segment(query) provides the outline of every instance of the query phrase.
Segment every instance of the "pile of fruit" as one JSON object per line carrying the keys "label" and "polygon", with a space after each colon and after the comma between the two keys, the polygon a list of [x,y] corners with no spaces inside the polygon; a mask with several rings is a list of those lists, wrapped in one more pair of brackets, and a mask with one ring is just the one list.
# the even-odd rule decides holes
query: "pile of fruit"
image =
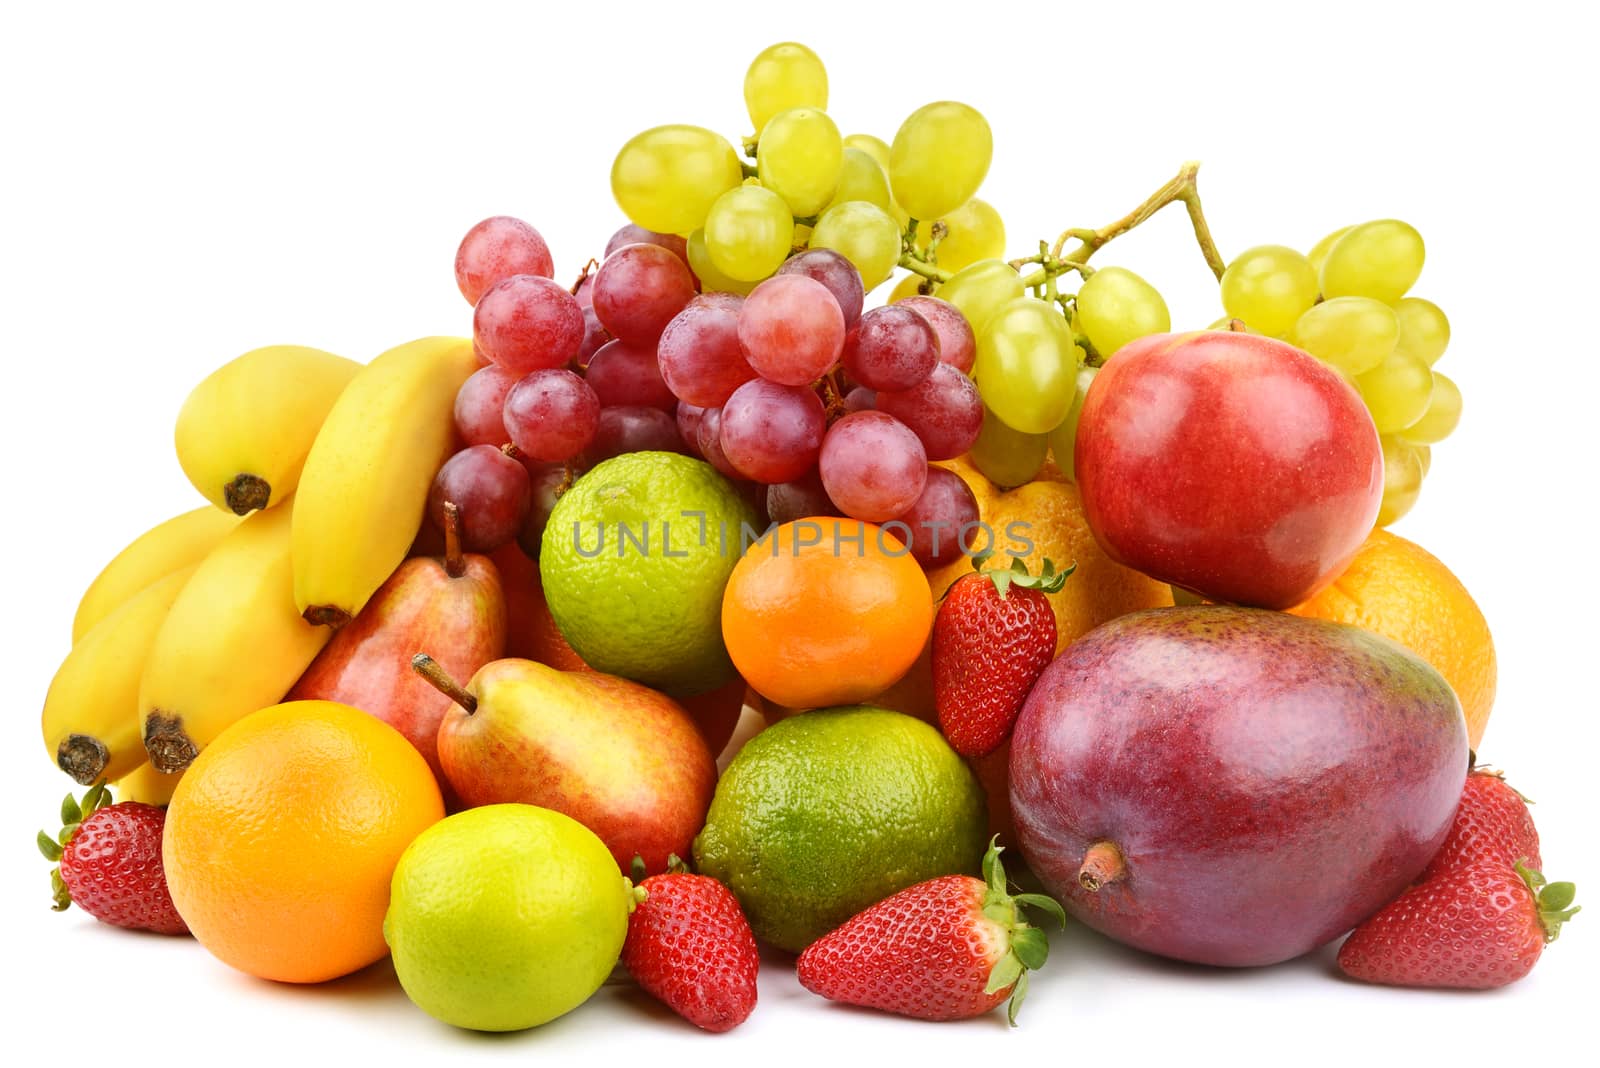
{"label": "pile of fruit", "polygon": [[[197,385],[177,416],[177,458],[207,505],[158,525],[123,549],[84,595],[42,716],[48,756],[89,792],[63,802],[60,832],[38,837],[54,868],[54,899],[114,925],[188,935],[232,967],[279,982],[322,983],[389,956],[408,996],[441,1021],[482,1031],[530,1028],[577,1008],[618,970],[705,1030],[734,1028],[756,1008],[759,942],[795,954],[799,982],[822,997],[927,1019],[970,1018],[1009,1000],[1012,1019],[1049,946],[1042,920],[1075,920],[1148,952],[1217,966],[1260,966],[1302,955],[1345,935],[1339,967],[1369,983],[1487,988],[1522,978],[1574,909],[1571,884],[1547,882],[1526,803],[1499,775],[1474,766],[1496,689],[1493,642],[1473,599],[1437,558],[1383,528],[1413,506],[1434,445],[1459,421],[1461,393],[1434,368],[1450,336],[1441,310],[1408,294],[1424,266],[1421,235],[1394,219],[1341,228],[1306,254],[1269,245],[1223,260],[1203,216],[1192,164],[1118,221],[1065,232],[1008,262],[1000,213],[975,196],[990,164],[990,128],[971,106],[941,101],[914,111],[889,143],[834,126],[822,63],[801,44],[760,53],[744,80],[753,135],[740,147],[699,126],[658,126],[625,143],[610,173],[627,221],[569,287],[536,228],[504,216],[471,227],[454,261],[473,334],[403,343],[364,365],[308,347],[246,352]],[[1163,298],[1133,271],[1089,262],[1119,236],[1174,202],[1186,207],[1226,313],[1211,329],[1174,333]]]}

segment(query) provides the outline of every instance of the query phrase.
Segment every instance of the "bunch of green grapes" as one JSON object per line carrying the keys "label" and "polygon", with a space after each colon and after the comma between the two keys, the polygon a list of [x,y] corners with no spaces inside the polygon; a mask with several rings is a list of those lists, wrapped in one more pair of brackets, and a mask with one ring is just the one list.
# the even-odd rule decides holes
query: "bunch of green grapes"
{"label": "bunch of green grapes", "polygon": [[1399,220],[1386,219],[1345,227],[1327,235],[1305,255],[1284,246],[1259,246],[1238,255],[1220,280],[1225,319],[1238,319],[1254,332],[1286,339],[1336,369],[1358,389],[1382,438],[1386,487],[1378,524],[1388,525],[1407,513],[1415,503],[1431,459],[1430,447],[1446,438],[1460,421],[1462,397],[1454,381],[1433,369],[1449,344],[1450,326],[1441,308],[1427,300],[1407,295],[1421,273],[1425,256],[1424,240],[1415,228]]}

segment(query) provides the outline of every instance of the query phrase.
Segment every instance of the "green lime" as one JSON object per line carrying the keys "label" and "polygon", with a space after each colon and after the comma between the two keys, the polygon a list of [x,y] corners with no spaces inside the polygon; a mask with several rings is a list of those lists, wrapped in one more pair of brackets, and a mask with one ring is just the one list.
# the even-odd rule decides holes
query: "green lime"
{"label": "green lime", "polygon": [[797,952],[863,909],[908,886],[939,875],[977,871],[986,841],[985,798],[973,773],[933,727],[912,717],[866,705],[813,711],[791,717],[764,730],[745,745],[719,781],[705,826],[693,845],[698,870],[727,884],[741,903],[756,935],[775,946]]}
{"label": "green lime", "polygon": [[708,464],[672,452],[637,452],[606,459],[583,476],[557,501],[541,542],[540,571],[545,596],[556,625],[575,651],[594,669],[636,680],[679,697],[712,690],[733,678],[735,672],[721,637],[721,604],[727,580],[741,553],[741,535],[757,523],[754,511],[728,480]]}
{"label": "green lime", "polygon": [[399,981],[412,1001],[429,1014],[454,1026],[486,1031],[521,1030],[553,1020],[581,1004],[600,987],[618,961],[626,932],[632,896],[609,850],[589,829],[561,813],[525,804],[499,804],[470,809],[444,819],[419,835],[402,855],[394,873],[384,931]]}

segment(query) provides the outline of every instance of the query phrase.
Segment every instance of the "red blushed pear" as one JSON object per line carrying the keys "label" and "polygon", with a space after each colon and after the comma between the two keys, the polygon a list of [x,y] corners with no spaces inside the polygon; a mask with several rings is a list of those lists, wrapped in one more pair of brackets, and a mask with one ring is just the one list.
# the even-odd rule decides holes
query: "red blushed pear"
{"label": "red blushed pear", "polygon": [[415,557],[404,562],[351,622],[339,629],[284,700],[332,700],[362,709],[398,729],[427,760],[441,784],[445,783],[437,752],[438,726],[453,703],[411,670],[411,657],[418,648],[438,649],[443,667],[464,677],[505,654],[507,613],[500,575],[486,556],[461,553],[456,524],[452,523],[443,557]]}
{"label": "red blushed pear", "polygon": [[1125,346],[1104,364],[1084,399],[1075,442],[1075,468],[1088,523],[1101,547],[1116,561],[1216,601],[1284,610],[1307,599],[1340,575],[1374,526],[1383,492],[1384,472],[1378,433],[1357,391],[1335,371],[1284,341],[1237,332],[1150,335]]}
{"label": "red blushed pear", "polygon": [[439,726],[438,753],[446,778],[464,804],[529,803],[561,812],[584,824],[605,843],[625,871],[637,854],[650,874],[666,871],[670,855],[687,856],[705,818],[715,786],[716,766],[706,741],[685,709],[667,696],[630,681],[594,672],[564,672],[530,660],[503,659],[482,667],[465,687],[425,653],[413,657],[414,670],[454,702]]}

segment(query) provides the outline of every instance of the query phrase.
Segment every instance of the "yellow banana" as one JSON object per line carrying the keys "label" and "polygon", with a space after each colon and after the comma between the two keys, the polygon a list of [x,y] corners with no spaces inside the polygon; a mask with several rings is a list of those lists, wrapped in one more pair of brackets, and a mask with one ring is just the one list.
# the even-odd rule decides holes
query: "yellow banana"
{"label": "yellow banana", "polygon": [[428,491],[437,471],[450,454],[454,440],[453,410],[455,393],[478,366],[469,340],[437,337],[410,342],[381,354],[356,377],[329,413],[307,459],[296,499],[293,527],[294,598],[297,607],[310,622],[337,628],[354,616],[407,555],[423,519]]}
{"label": "yellow banana", "polygon": [[167,520],[146,532],[128,545],[104,568],[82,596],[73,623],[72,639],[75,644],[96,625],[133,596],[160,579],[176,571],[195,566],[240,521],[237,517],[210,507],[202,507]]}
{"label": "yellow banana", "polygon": [[304,622],[294,608],[289,534],[296,501],[248,516],[199,566],[164,622],[146,660],[138,697],[138,721],[142,726],[144,746],[155,769],[166,774],[181,771],[226,727],[254,710],[280,702],[332,633]]}
{"label": "yellow banana", "polygon": [[157,770],[147,761],[111,785],[115,802],[137,802],[157,806],[167,806],[170,802],[173,792],[183,773],[165,774]]}
{"label": "yellow banana", "polygon": [[46,697],[42,717],[44,741],[52,760],[84,786],[101,779],[114,780],[132,771],[147,759],[138,724],[140,684],[145,661],[167,616],[197,567],[192,565],[162,577],[109,614],[76,643],[54,677]]}
{"label": "yellow banana", "polygon": [[180,411],[174,436],[179,463],[192,484],[214,505],[241,516],[282,501],[294,492],[308,452],[328,412],[362,365],[310,347],[279,345],[252,350],[222,366],[193,389]]}

